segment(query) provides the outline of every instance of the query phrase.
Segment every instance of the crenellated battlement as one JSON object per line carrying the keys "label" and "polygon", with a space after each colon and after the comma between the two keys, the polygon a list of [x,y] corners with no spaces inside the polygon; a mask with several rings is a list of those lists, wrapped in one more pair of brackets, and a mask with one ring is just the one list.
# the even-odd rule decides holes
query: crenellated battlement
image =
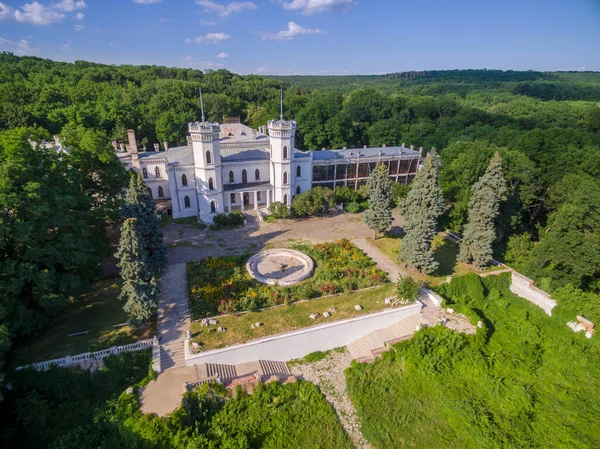
{"label": "crenellated battlement", "polygon": [[189,132],[198,132],[202,133],[215,132],[220,133],[220,127],[219,123],[201,122],[188,122],[188,128]]}

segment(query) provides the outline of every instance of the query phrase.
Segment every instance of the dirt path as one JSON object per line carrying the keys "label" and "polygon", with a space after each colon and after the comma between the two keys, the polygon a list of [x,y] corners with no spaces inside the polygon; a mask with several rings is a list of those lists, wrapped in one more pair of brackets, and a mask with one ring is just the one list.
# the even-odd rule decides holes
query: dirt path
{"label": "dirt path", "polygon": [[343,426],[355,445],[359,449],[372,449],[372,446],[365,439],[360,429],[360,423],[354,407],[347,393],[346,382],[344,371],[349,366],[352,359],[345,347],[342,352],[333,351],[325,358],[317,362],[298,365],[294,365],[290,367],[292,374],[302,378],[318,386],[328,401],[332,404]]}
{"label": "dirt path", "polygon": [[381,269],[387,273],[389,278],[392,282],[396,282],[401,278],[408,274],[396,263],[390,259],[377,248],[374,246],[367,240],[363,238],[358,239],[353,239],[352,243],[368,255],[377,265]]}

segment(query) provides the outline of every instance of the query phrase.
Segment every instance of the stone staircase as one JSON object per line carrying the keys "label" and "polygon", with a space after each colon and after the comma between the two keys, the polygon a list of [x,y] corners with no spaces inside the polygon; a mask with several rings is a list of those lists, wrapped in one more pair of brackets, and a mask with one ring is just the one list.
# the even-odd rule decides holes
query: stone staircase
{"label": "stone staircase", "polygon": [[182,368],[186,366],[184,350],[184,340],[175,340],[165,343],[161,343],[161,372],[171,368]]}
{"label": "stone staircase", "polygon": [[206,366],[206,373],[209,378],[213,377],[217,377],[223,381],[227,381],[237,378],[236,365],[216,364],[212,364],[208,363]]}
{"label": "stone staircase", "polygon": [[285,362],[277,361],[271,361],[259,360],[260,369],[262,376],[270,376],[274,375],[279,377],[288,376],[291,374],[287,365]]}
{"label": "stone staircase", "polygon": [[398,322],[393,325],[370,333],[365,336],[358,339],[347,346],[348,351],[352,358],[360,362],[369,362],[382,353],[390,349],[391,345],[407,339],[410,339],[419,325],[431,325],[433,324],[427,316],[420,313],[408,317]]}

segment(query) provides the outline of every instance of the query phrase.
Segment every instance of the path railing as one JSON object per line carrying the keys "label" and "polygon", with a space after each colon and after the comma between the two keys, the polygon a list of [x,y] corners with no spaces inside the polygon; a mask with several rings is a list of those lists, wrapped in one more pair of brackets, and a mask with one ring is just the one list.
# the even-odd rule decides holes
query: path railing
{"label": "path railing", "polygon": [[[82,362],[92,360],[99,360],[105,357],[126,352],[131,352],[146,349],[152,347],[160,348],[160,344],[156,335],[153,339],[149,339],[126,345],[120,346],[114,346],[108,349],[92,352],[83,353],[72,356],[67,356],[62,358],[45,361],[23,366],[16,367],[16,370],[21,370],[27,368],[32,368],[38,370],[46,370],[50,368],[50,366],[67,367],[76,365]],[[158,363],[160,364],[160,359]]]}

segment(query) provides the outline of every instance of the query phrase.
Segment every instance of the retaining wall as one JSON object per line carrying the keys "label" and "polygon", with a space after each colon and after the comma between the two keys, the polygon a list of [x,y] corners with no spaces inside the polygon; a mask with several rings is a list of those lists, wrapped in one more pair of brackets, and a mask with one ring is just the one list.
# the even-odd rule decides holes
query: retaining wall
{"label": "retaining wall", "polygon": [[538,288],[534,284],[532,280],[513,270],[512,273],[512,280],[510,290],[514,293],[528,300],[541,308],[549,315],[551,315],[552,310],[556,305],[556,301],[552,300],[549,294]]}
{"label": "retaining wall", "polygon": [[303,357],[310,353],[317,351],[325,351],[344,346],[372,332],[389,326],[409,316],[419,313],[423,305],[419,302],[399,308],[386,310],[350,319],[311,327],[287,333],[275,335],[252,341],[248,343],[235,345],[220,349],[207,351],[197,354],[191,354],[189,350],[189,342],[186,340],[185,351],[186,366],[192,366],[204,363],[237,364],[258,360],[287,361]]}

